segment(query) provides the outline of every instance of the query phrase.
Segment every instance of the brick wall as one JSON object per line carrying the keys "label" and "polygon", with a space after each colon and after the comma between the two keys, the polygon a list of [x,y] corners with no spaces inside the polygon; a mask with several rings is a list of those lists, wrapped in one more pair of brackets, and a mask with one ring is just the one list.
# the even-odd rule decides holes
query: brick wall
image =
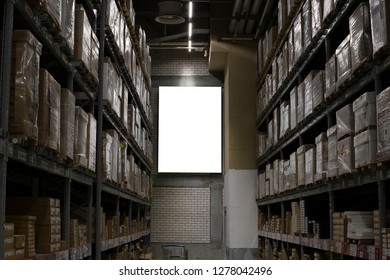
{"label": "brick wall", "polygon": [[153,188],[153,201],[151,213],[151,242],[158,242],[191,243],[210,243],[210,188],[160,187]]}

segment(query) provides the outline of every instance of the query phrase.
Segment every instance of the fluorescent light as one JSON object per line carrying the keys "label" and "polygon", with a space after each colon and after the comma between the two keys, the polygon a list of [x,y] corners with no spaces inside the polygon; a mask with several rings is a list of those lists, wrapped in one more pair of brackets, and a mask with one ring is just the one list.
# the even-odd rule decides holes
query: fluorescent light
{"label": "fluorescent light", "polygon": [[192,34],[192,24],[190,21],[188,28],[188,36],[191,40]]}
{"label": "fluorescent light", "polygon": [[191,19],[193,15],[193,4],[191,0],[189,3],[189,18]]}
{"label": "fluorescent light", "polygon": [[188,42],[188,46],[189,52],[191,52],[192,46],[192,42],[190,39]]}

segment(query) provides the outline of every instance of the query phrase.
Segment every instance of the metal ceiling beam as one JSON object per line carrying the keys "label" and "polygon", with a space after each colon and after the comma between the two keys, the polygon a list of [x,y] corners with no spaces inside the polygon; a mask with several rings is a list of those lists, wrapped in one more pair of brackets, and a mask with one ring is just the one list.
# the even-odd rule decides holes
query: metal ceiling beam
{"label": "metal ceiling beam", "polygon": [[[147,44],[153,44],[158,43],[167,42],[178,39],[188,37],[188,32],[184,32],[178,34],[161,37],[148,40],[147,39]],[[209,29],[194,29],[192,33],[194,34],[192,35],[207,35],[211,32],[210,31]]]}

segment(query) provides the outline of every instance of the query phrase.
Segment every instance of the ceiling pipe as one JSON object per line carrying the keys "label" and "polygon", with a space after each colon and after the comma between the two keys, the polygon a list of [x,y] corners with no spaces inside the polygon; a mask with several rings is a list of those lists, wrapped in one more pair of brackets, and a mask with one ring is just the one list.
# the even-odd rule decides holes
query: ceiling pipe
{"label": "ceiling pipe", "polygon": [[[251,6],[252,0],[244,0],[241,11],[241,16],[245,17],[248,16]],[[247,20],[241,19],[240,19],[238,23],[237,33],[239,34],[243,34],[244,32],[245,27]]]}
{"label": "ceiling pipe", "polygon": [[[235,17],[239,16],[241,8],[242,2],[242,0],[235,0],[233,9],[232,14],[233,17]],[[237,20],[236,19],[232,19],[233,20],[230,20],[229,26],[228,30],[230,34],[235,33],[237,22]]]}
{"label": "ceiling pipe", "polygon": [[[263,1],[261,0],[254,0],[252,6],[252,8],[250,14],[251,16],[255,16],[259,13],[261,5]],[[251,34],[253,31],[255,23],[255,20],[249,20],[247,23],[245,30],[246,35],[247,34]]]}

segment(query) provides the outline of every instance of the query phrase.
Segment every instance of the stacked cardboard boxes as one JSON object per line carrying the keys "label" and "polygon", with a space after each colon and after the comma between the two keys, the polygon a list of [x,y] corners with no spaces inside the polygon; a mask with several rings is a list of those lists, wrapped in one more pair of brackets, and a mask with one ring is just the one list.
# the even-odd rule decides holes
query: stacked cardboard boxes
{"label": "stacked cardboard boxes", "polygon": [[348,222],[347,227],[347,236],[349,239],[360,240],[374,240],[374,226],[373,211],[346,211],[345,214]]}
{"label": "stacked cardboard boxes", "polygon": [[[35,230],[36,216],[20,215],[6,215],[6,223],[10,223],[14,224],[14,233],[17,235],[21,235],[25,236],[25,240],[24,255],[22,256],[18,254],[21,258],[31,258],[36,256],[36,234]],[[22,253],[22,250],[19,251]]]}
{"label": "stacked cardboard boxes", "polygon": [[63,88],[61,91],[61,103],[60,124],[61,122],[60,129],[60,157],[65,160],[69,160],[73,161],[74,151],[75,126],[75,96],[67,89]]}
{"label": "stacked cardboard boxes", "polygon": [[390,139],[389,135],[390,125],[390,109],[388,105],[390,101],[390,88],[387,88],[377,95],[377,114],[378,134],[378,138],[377,140],[378,144],[377,161],[379,162],[388,161],[390,158]]}
{"label": "stacked cardboard boxes", "polygon": [[335,53],[336,57],[336,64],[337,80],[336,85],[338,89],[340,87],[350,78],[352,71],[351,51],[350,44],[350,35],[348,35],[340,44],[337,48]]}
{"label": "stacked cardboard boxes", "polygon": [[348,222],[344,212],[334,212],[333,215],[333,240],[342,242],[346,242],[347,240],[347,226]]}
{"label": "stacked cardboard boxes", "polygon": [[77,106],[75,108],[75,126],[74,149],[74,164],[79,165],[85,168],[88,168],[87,151],[87,142],[88,124],[88,120],[89,116],[81,107]]}
{"label": "stacked cardboard boxes", "polygon": [[337,145],[338,167],[338,174],[340,175],[348,173],[351,173],[355,166],[353,139],[355,132],[355,123],[354,118],[353,107],[351,103],[339,109],[336,113],[337,131]]}
{"label": "stacked cardboard boxes", "polygon": [[389,47],[390,41],[390,2],[383,0],[369,0],[370,12],[370,19],[372,35],[373,53],[375,54],[387,49]]}
{"label": "stacked cardboard boxes", "polygon": [[315,139],[316,147],[315,145],[316,155],[316,159],[315,174],[314,179],[316,182],[319,181],[326,179],[328,171],[328,141],[327,134],[324,132],[317,136]]}

